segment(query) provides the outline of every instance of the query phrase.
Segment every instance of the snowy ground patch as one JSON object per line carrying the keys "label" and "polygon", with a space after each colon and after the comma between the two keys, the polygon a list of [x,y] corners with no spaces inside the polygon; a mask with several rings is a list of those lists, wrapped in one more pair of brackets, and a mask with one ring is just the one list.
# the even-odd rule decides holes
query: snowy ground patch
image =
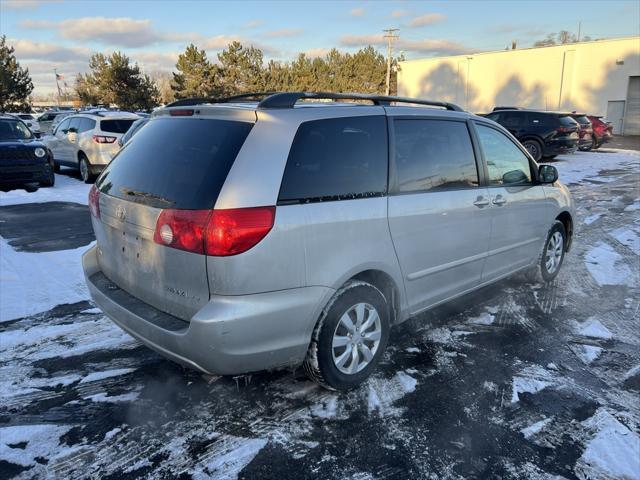
{"label": "snowy ground patch", "polygon": [[54,457],[61,456],[68,453],[67,449],[61,446],[59,439],[73,427],[67,426],[43,424],[13,426],[0,428],[0,459],[8,462],[27,467],[37,466],[38,462],[36,459],[48,461]]}
{"label": "snowy ground patch", "polygon": [[635,231],[630,228],[625,227],[621,227],[610,232],[610,235],[614,238],[621,244],[631,249],[636,255],[640,255],[640,237]]}
{"label": "snowy ground patch", "polygon": [[591,317],[583,323],[576,325],[576,333],[581,336],[600,339],[607,340],[612,338],[612,334],[597,318]]}
{"label": "snowy ground patch", "polygon": [[2,286],[0,293],[0,322],[23,317],[48,310],[59,304],[72,303],[88,299],[89,295],[85,282],[81,262],[81,256],[91,246],[70,250],[36,253],[16,252],[4,239],[0,238],[0,282]]}
{"label": "snowy ground patch", "polygon": [[595,177],[599,180],[606,177],[599,177],[598,173],[603,170],[620,168],[621,167],[635,164],[640,162],[640,152],[628,150],[620,150],[608,149],[608,152],[576,152],[571,155],[564,155],[557,157],[556,161],[552,163],[559,171],[559,177],[560,181],[566,184],[575,183],[580,183],[586,179]]}
{"label": "snowy ground patch", "polygon": [[597,411],[595,415],[583,422],[584,426],[595,433],[594,437],[589,441],[584,452],[578,461],[575,470],[578,477],[584,480],[598,478],[610,478],[630,480],[640,478],[640,437],[629,429],[603,408]]}
{"label": "snowy ground patch", "polygon": [[588,270],[594,279],[600,286],[607,285],[620,285],[629,284],[631,280],[630,277],[632,273],[628,265],[622,262],[622,257],[609,245],[603,242],[599,242],[596,246],[589,250],[585,257],[585,263]]}

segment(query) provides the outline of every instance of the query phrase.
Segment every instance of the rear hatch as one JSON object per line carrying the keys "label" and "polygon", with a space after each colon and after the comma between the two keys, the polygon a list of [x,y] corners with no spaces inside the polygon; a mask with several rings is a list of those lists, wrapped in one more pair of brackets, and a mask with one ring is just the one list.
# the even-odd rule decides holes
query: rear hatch
{"label": "rear hatch", "polygon": [[558,119],[560,126],[556,130],[556,138],[565,138],[571,140],[578,140],[580,127],[579,123],[575,120],[569,115],[563,115],[558,115]]}
{"label": "rear hatch", "polygon": [[200,110],[192,111],[185,118],[161,114],[151,119],[118,154],[105,170],[96,183],[100,215],[93,218],[99,252],[98,260],[103,273],[113,282],[132,295],[158,309],[185,320],[189,319],[210,299],[205,255],[167,247],[153,241],[157,221],[162,209],[195,210],[212,209],[228,173],[255,120],[255,115],[241,119],[217,118],[200,114]]}

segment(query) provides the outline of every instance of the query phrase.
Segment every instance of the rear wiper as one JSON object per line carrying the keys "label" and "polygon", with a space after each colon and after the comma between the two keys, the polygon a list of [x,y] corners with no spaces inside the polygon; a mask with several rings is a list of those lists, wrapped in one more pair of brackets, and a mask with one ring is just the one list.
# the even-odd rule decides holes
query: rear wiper
{"label": "rear wiper", "polygon": [[166,198],[152,193],[146,192],[137,191],[123,186],[120,190],[124,194],[128,196],[146,198],[170,205],[173,205],[175,202]]}

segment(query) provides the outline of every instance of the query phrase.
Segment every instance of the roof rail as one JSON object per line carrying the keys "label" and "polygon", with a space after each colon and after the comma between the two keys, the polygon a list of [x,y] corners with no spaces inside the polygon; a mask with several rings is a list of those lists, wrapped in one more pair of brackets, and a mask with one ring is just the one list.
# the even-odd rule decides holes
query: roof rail
{"label": "roof rail", "polygon": [[165,106],[167,107],[191,106],[209,103],[229,103],[240,100],[261,99],[272,95],[276,92],[257,92],[253,93],[248,93],[225,97],[218,98],[212,97],[196,97],[177,100]]}
{"label": "roof rail", "polygon": [[262,100],[257,106],[262,109],[274,109],[293,108],[298,101],[304,99],[354,100],[363,100],[370,101],[375,105],[389,106],[392,103],[402,103],[415,104],[439,107],[454,111],[465,111],[453,103],[426,100],[411,98],[368,94],[348,93],[310,92],[283,92],[281,93],[275,93]]}

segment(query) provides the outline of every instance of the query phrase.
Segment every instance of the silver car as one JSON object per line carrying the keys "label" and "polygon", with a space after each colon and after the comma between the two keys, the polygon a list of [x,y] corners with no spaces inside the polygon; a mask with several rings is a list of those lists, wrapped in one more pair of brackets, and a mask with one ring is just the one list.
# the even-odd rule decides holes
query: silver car
{"label": "silver car", "polygon": [[126,112],[97,111],[70,115],[63,119],[55,128],[52,134],[44,139],[54,156],[56,171],[60,170],[60,166],[68,166],[78,170],[82,179],[85,183],[91,183],[113,158],[120,148],[118,140],[131,126],[139,118],[137,115]]}
{"label": "silver car", "polygon": [[[537,164],[502,126],[447,103],[385,97],[339,94],[279,93],[264,97],[261,102],[182,100],[154,113],[148,123],[118,154],[92,187],[89,202],[97,244],[82,257],[86,280],[95,303],[122,329],[168,358],[208,374],[233,375],[302,364],[311,378],[329,389],[346,389],[356,386],[372,373],[384,352],[392,327],[417,314],[525,269],[550,282],[557,275],[572,239],[574,207],[569,191],[558,181],[555,167]],[[329,102],[325,99],[358,101]]]}

